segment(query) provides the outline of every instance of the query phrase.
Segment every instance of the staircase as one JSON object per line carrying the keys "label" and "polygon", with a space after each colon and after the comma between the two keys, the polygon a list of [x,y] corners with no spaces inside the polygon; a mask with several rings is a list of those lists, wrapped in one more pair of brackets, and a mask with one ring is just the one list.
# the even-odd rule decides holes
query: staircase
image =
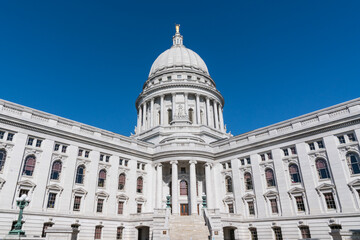
{"label": "staircase", "polygon": [[203,216],[194,215],[190,216],[176,216],[172,215],[169,222],[170,224],[170,240],[208,240],[209,238],[209,231],[207,226],[205,226],[205,222],[203,218]]}

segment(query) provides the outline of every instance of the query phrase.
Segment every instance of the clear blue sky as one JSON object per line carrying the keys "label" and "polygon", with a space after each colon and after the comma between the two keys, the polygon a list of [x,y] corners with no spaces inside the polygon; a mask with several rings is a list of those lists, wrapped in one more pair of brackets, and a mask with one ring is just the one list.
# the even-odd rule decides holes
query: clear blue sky
{"label": "clear blue sky", "polygon": [[234,134],[239,134],[359,97],[360,87],[360,1],[288,1],[257,1],[253,0],[239,1],[69,1],[28,0],[19,1],[0,1],[0,75],[1,89],[0,98],[64,117],[125,135],[133,131],[136,121],[135,100],[140,92],[153,62],[159,54],[169,48],[174,31],[174,23],[180,23],[185,46],[195,51],[204,59],[214,80],[225,99],[224,118],[228,128]]}

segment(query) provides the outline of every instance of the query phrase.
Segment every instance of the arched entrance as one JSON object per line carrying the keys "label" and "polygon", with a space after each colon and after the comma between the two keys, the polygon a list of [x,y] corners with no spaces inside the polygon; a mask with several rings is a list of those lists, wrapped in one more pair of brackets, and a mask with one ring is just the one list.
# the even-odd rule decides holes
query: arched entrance
{"label": "arched entrance", "polygon": [[149,227],[145,226],[139,226],[141,227],[137,227],[137,234],[138,238],[136,239],[141,240],[149,240],[150,238],[150,233],[149,235],[150,230]]}
{"label": "arched entrance", "polygon": [[236,232],[236,227],[224,227],[223,230],[224,236],[224,240],[236,240],[235,234]]}

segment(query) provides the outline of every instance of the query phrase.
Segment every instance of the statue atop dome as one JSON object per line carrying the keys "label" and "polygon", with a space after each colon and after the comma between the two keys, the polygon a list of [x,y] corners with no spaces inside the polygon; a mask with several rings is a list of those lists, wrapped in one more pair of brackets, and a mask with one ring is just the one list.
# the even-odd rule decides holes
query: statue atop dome
{"label": "statue atop dome", "polygon": [[180,28],[180,24],[175,24],[176,32],[176,34],[180,34],[179,30]]}

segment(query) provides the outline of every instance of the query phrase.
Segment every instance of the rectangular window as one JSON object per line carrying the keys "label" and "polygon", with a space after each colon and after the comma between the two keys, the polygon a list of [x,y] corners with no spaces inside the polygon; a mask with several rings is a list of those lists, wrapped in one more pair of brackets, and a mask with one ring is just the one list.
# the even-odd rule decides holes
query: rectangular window
{"label": "rectangular window", "polygon": [[119,159],[119,165],[123,165],[123,159]]}
{"label": "rectangular window", "polygon": [[308,226],[301,226],[300,228],[299,226],[301,233],[303,239],[310,239],[311,237],[310,231]]}
{"label": "rectangular window", "polygon": [[285,156],[289,156],[288,149],[283,149],[284,154]]}
{"label": "rectangular window", "polygon": [[7,141],[12,141],[14,136],[14,134],[12,133],[8,133],[7,137]]}
{"label": "rectangular window", "polygon": [[255,215],[255,212],[254,203],[255,202],[251,201],[249,202],[248,203],[249,215]]}
{"label": "rectangular window", "polygon": [[325,201],[328,209],[336,209],[335,199],[334,198],[333,193],[324,193]]}
{"label": "rectangular window", "polygon": [[186,172],[186,168],[185,167],[181,167],[180,169],[180,173],[183,174],[187,173]]}
{"label": "rectangular window", "polygon": [[251,162],[250,158],[247,158],[247,164],[251,164]]}
{"label": "rectangular window", "polygon": [[355,141],[355,137],[354,134],[350,133],[352,134],[348,134],[348,138],[350,142],[354,142]]}
{"label": "rectangular window", "polygon": [[61,151],[62,153],[66,153],[67,147],[68,146],[62,146],[62,150]]}
{"label": "rectangular window", "polygon": [[53,208],[55,207],[56,195],[58,194],[54,193],[49,193],[48,201],[47,204],[47,208]]}
{"label": "rectangular window", "polygon": [[80,211],[81,202],[81,198],[83,197],[79,196],[75,196],[74,200],[73,211]]}
{"label": "rectangular window", "polygon": [[106,162],[109,162],[110,156],[106,156]]}
{"label": "rectangular window", "polygon": [[275,237],[276,240],[283,240],[281,228],[279,227],[274,227],[273,229]]}
{"label": "rectangular window", "polygon": [[33,144],[34,138],[28,138],[27,145],[32,146]]}
{"label": "rectangular window", "polygon": [[140,163],[137,163],[137,169],[140,169]]}
{"label": "rectangular window", "polygon": [[261,160],[263,161],[267,160],[265,158],[265,154],[264,154],[259,155],[261,156]]}
{"label": "rectangular window", "polygon": [[344,136],[338,136],[338,139],[340,144],[344,144],[345,142],[345,140]]}
{"label": "rectangular window", "polygon": [[3,139],[5,134],[5,132],[4,131],[0,131],[0,139]]}
{"label": "rectangular window", "polygon": [[42,141],[43,140],[37,139],[36,143],[36,147],[41,147]]}
{"label": "rectangular window", "polygon": [[60,147],[60,144],[55,144],[54,147],[54,151],[58,151]]}
{"label": "rectangular window", "polygon": [[124,164],[127,168],[128,164],[128,160],[125,160],[125,164]]}
{"label": "rectangular window", "polygon": [[229,161],[228,165],[228,169],[231,169],[231,163]]}
{"label": "rectangular window", "polygon": [[97,212],[101,213],[103,210],[103,205],[104,199],[98,199],[97,204]]}
{"label": "rectangular window", "polygon": [[272,213],[277,214],[278,213],[278,209],[277,200],[275,199],[270,199],[270,202]]}
{"label": "rectangular window", "polygon": [[25,195],[30,196],[28,195],[29,191],[28,189],[20,189],[18,197],[20,197],[25,194]]}
{"label": "rectangular window", "polygon": [[142,164],[142,170],[145,170],[145,164]]}
{"label": "rectangular window", "polygon": [[142,204],[137,204],[137,213],[141,213],[142,211]]}
{"label": "rectangular window", "polygon": [[251,228],[249,229],[251,236],[251,240],[258,240],[257,231],[257,229],[255,228]]}
{"label": "rectangular window", "polygon": [[295,197],[297,208],[298,211],[300,212],[304,212],[305,210],[305,205],[304,203],[303,198],[302,196],[298,196],[296,197]]}
{"label": "rectangular window", "polygon": [[81,157],[83,153],[83,150],[81,149],[79,149],[78,154],[79,157]]}
{"label": "rectangular window", "polygon": [[191,76],[188,75],[187,78],[189,80],[191,80]]}
{"label": "rectangular window", "polygon": [[95,228],[95,232],[94,239],[101,239],[102,231],[102,226],[96,226]]}
{"label": "rectangular window", "polygon": [[291,147],[290,150],[291,148],[291,152],[293,155],[297,154],[297,152],[295,147]]}
{"label": "rectangular window", "polygon": [[233,204],[228,204],[228,207],[229,213],[234,213],[234,211]]}
{"label": "rectangular window", "polygon": [[267,152],[268,160],[272,160],[273,158],[272,157],[272,153],[270,151],[268,154]]}
{"label": "rectangular window", "polygon": [[120,201],[119,203],[118,201],[118,214],[123,214],[123,212],[124,202]]}
{"label": "rectangular window", "polygon": [[241,165],[245,165],[245,163],[244,159],[239,160],[241,161]]}
{"label": "rectangular window", "polygon": [[89,151],[85,151],[85,153],[84,157],[87,158],[89,157]]}
{"label": "rectangular window", "polygon": [[167,79],[168,80],[170,81],[171,80],[171,76],[168,76]]}
{"label": "rectangular window", "polygon": [[309,143],[309,146],[310,150],[315,150],[315,146],[314,143]]}
{"label": "rectangular window", "polygon": [[318,144],[318,148],[323,149],[324,147],[324,145],[322,141],[318,141],[317,144]]}
{"label": "rectangular window", "polygon": [[118,227],[117,229],[116,240],[122,240],[123,239],[122,235],[123,237],[123,227]]}
{"label": "rectangular window", "polygon": [[102,154],[100,154],[100,161],[103,161],[104,155]]}

